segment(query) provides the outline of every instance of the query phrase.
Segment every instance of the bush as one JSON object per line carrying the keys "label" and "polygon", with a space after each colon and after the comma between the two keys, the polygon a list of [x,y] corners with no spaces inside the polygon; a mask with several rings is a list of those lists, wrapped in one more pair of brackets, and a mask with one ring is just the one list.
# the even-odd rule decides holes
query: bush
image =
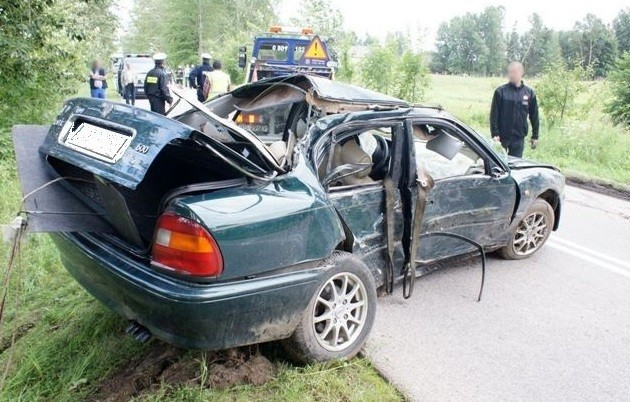
{"label": "bush", "polygon": [[363,85],[376,91],[401,98],[411,102],[417,102],[422,100],[429,83],[428,78],[428,69],[423,55],[411,49],[409,43],[406,38],[388,38],[384,45],[380,44],[373,45],[369,54],[363,61],[361,67],[361,77]]}
{"label": "bush", "polygon": [[543,75],[537,82],[536,89],[538,101],[544,116],[549,127],[553,127],[567,118],[575,117],[581,112],[576,101],[579,96],[587,91],[588,86],[584,81],[590,75],[589,71],[577,66],[572,69],[567,69],[563,62],[556,62],[546,68]]}
{"label": "bush", "polygon": [[612,99],[606,106],[605,110],[611,117],[614,123],[620,125],[630,128],[630,52],[625,52],[623,56],[619,58],[613,71],[609,76],[609,80],[611,85]]}

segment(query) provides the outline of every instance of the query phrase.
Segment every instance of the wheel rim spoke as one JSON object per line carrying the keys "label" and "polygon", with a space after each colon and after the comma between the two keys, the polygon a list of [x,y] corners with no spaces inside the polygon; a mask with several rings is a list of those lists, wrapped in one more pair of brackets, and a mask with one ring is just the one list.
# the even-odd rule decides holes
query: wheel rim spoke
{"label": "wheel rim spoke", "polygon": [[314,318],[314,323],[320,323],[320,322],[329,320],[332,318],[332,314],[329,312],[327,312],[323,314]]}

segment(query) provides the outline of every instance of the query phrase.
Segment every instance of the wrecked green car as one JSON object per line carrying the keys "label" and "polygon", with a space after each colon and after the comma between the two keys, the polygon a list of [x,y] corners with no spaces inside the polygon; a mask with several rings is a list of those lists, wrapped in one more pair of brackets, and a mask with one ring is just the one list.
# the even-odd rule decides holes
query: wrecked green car
{"label": "wrecked green car", "polygon": [[[128,331],[142,341],[152,336],[185,348],[220,349],[280,339],[292,357],[307,362],[353,357],[361,350],[373,326],[378,292],[387,293],[402,277],[408,296],[415,277],[429,271],[436,261],[489,250],[511,259],[526,258],[540,249],[559,222],[564,178],[555,168],[519,159],[506,160],[494,153],[485,139],[440,108],[413,106],[404,101],[353,86],[307,75],[294,75],[248,84],[203,105],[176,88],[180,110],[164,116],[127,105],[94,99],[69,99],[52,126],[17,126],[14,130],[16,156],[25,199],[28,230],[51,233],[66,269],[90,294],[131,322]],[[258,137],[239,125],[275,119],[268,127],[285,127]]]}

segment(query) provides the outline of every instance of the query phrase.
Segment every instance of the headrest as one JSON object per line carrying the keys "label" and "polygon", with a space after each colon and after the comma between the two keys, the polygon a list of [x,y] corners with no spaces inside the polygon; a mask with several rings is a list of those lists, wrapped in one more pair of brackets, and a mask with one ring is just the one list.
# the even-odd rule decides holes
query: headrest
{"label": "headrest", "polygon": [[[340,152],[339,156],[341,164],[349,164],[362,163],[371,164],[372,162],[371,156],[364,151],[354,139],[352,139],[343,144],[340,148]],[[357,178],[364,178],[368,176],[371,170],[371,167],[369,167],[360,171],[354,175]]]}

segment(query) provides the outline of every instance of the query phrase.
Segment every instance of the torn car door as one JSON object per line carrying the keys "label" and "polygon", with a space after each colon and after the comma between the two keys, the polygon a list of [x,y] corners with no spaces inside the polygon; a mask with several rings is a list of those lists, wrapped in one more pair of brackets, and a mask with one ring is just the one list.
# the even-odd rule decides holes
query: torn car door
{"label": "torn car door", "polygon": [[[478,161],[483,161],[481,165],[462,170],[458,167],[454,168],[451,162],[438,173],[435,164],[443,163],[447,158],[431,158],[432,153],[427,151],[428,146],[417,138],[415,139],[418,163],[434,173],[435,185],[428,196],[425,216],[421,233],[446,232],[463,236],[485,247],[491,247],[495,244],[499,244],[502,240],[496,233],[507,233],[506,229],[510,223],[516,198],[516,185],[510,174],[492,175],[493,161],[489,158],[470,141],[466,134],[453,126],[443,126],[455,133],[468,153],[473,151]],[[477,247],[454,238],[428,237],[421,241],[418,251],[418,259],[424,263],[474,251]],[[416,120],[413,124],[430,124],[433,120]]]}

